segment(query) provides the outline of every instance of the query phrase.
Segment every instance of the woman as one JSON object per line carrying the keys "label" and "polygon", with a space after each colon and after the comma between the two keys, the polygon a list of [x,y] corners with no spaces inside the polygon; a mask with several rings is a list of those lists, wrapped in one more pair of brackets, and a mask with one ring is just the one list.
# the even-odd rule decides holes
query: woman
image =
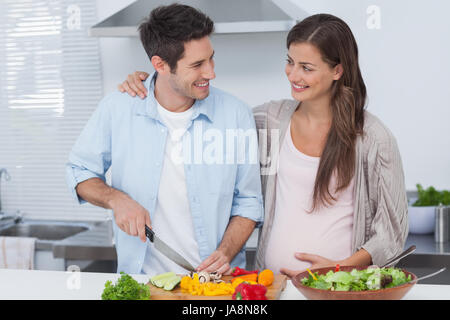
{"label": "woman", "polygon": [[[261,150],[262,182],[265,205],[265,221],[259,237],[256,261],[258,268],[269,268],[276,272],[281,272],[291,277],[309,267],[316,268],[336,265],[381,265],[403,249],[408,230],[407,211],[407,202],[401,158],[395,139],[389,130],[375,116],[364,110],[366,101],[366,88],[359,69],[357,44],[348,25],[337,17],[326,14],[318,14],[306,18],[291,29],[287,38],[288,55],[285,71],[291,86],[292,100],[272,101],[254,108],[254,112],[257,128],[279,132],[279,140],[271,141],[271,133],[259,144],[268,146],[267,150]],[[146,74],[134,73],[118,88],[123,92],[143,94],[139,87]],[[277,163],[268,163],[268,159],[278,159]],[[272,173],[267,167],[279,168]]]}

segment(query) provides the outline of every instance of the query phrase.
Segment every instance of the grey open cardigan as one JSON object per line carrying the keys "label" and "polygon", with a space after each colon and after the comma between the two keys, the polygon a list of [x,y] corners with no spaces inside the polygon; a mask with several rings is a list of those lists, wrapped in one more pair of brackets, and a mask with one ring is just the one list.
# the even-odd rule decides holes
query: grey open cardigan
{"label": "grey open cardigan", "polygon": [[[371,255],[373,264],[382,265],[389,259],[402,251],[408,234],[407,200],[402,163],[396,140],[392,134],[381,122],[377,117],[365,111],[364,134],[357,137],[354,200],[354,214],[352,236],[352,254],[363,248]],[[265,213],[264,223],[259,234],[256,258],[256,267],[260,269],[264,268],[266,249],[274,218],[277,174],[275,170],[269,170],[277,167],[277,157],[292,114],[298,106],[299,102],[294,100],[279,100],[266,103],[253,109],[257,130],[269,129],[268,135],[259,135],[261,170],[261,178],[264,201]],[[278,144],[272,144],[270,130],[279,130],[279,139]]]}

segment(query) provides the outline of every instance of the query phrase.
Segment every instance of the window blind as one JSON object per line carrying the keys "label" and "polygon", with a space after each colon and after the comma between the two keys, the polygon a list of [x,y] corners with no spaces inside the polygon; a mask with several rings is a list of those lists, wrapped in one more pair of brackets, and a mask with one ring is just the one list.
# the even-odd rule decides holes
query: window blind
{"label": "window blind", "polygon": [[46,1],[32,0],[1,0],[0,6],[0,168],[7,168],[12,180],[1,182],[3,211],[10,213],[20,210],[25,216],[40,219],[87,220],[103,220],[109,217],[108,211],[88,204],[80,206],[72,199],[65,181],[65,167],[70,150],[81,131],[103,95],[101,68],[98,39],[88,37],[88,28],[96,22],[96,1],[88,0],[52,0]]}

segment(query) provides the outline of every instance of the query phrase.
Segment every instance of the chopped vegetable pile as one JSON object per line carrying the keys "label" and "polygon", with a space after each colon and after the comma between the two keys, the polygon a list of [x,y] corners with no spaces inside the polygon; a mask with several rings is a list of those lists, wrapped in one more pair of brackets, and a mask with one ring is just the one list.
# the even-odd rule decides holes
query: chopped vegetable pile
{"label": "chopped vegetable pile", "polygon": [[311,274],[301,280],[302,284],[314,288],[335,291],[356,291],[375,290],[397,286],[407,282],[411,280],[411,275],[406,276],[406,274],[401,270],[397,268],[368,268],[361,270],[354,269],[350,272],[342,271],[330,271],[324,275],[319,275],[316,271],[314,274],[314,278]]}
{"label": "chopped vegetable pile", "polygon": [[194,273],[192,277],[188,276],[184,276],[181,280],[180,287],[184,290],[186,290],[189,294],[194,295],[217,296],[220,295],[232,295],[234,292],[234,288],[231,283],[219,282],[221,283],[205,282],[200,282],[199,275],[198,273]]}
{"label": "chopped vegetable pile", "polygon": [[117,284],[114,285],[111,281],[106,281],[104,290],[101,296],[102,300],[146,300],[150,299],[150,289],[147,285],[143,283],[139,283],[129,275],[123,272],[120,272],[121,276],[118,280]]}
{"label": "chopped vegetable pile", "polygon": [[[231,295],[234,300],[263,300],[267,299],[265,295],[267,291],[266,287],[271,286],[274,280],[274,275],[272,271],[268,269],[259,272],[259,270],[249,271],[244,269],[236,268],[232,271],[236,275],[230,282],[226,282],[221,279],[222,275],[216,272],[210,273],[203,271],[197,273],[191,272],[191,274],[181,277],[172,272],[167,272],[151,277],[149,281],[153,286],[169,291],[173,290],[179,285],[182,291],[194,295],[214,296],[227,295]],[[115,285],[110,281],[106,281],[104,290],[101,296],[102,300],[146,300],[150,299],[150,287],[143,283],[139,283],[128,274],[121,272],[121,276]]]}
{"label": "chopped vegetable pile", "polygon": [[189,276],[184,276],[181,280],[180,286],[182,290],[192,295],[216,296],[225,295],[231,295],[234,300],[255,300],[267,299],[265,295],[267,291],[266,287],[271,285],[275,279],[272,270],[266,269],[261,272],[258,270],[250,271],[236,267],[232,270],[232,275],[236,277],[231,279],[231,283],[220,280],[220,275],[213,273],[209,274],[204,272],[197,273],[193,273]]}

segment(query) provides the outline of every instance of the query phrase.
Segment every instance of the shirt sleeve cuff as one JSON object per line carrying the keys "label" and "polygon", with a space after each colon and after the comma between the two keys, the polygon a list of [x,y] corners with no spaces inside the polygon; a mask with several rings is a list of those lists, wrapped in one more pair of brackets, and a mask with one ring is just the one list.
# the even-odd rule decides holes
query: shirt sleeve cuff
{"label": "shirt sleeve cuff", "polygon": [[94,178],[99,178],[105,181],[104,177],[98,175],[86,169],[80,169],[82,168],[75,167],[69,164],[66,168],[66,180],[73,198],[80,204],[83,204],[87,202],[77,194],[76,188],[78,184],[89,179]]}
{"label": "shirt sleeve cuff", "polygon": [[240,199],[239,205],[232,205],[231,216],[239,216],[250,219],[256,222],[255,228],[261,227],[263,223],[264,211],[263,207],[262,202],[255,199]]}
{"label": "shirt sleeve cuff", "polygon": [[394,254],[384,243],[379,243],[381,242],[377,240],[379,239],[371,238],[373,239],[369,239],[366,243],[361,246],[361,248],[367,251],[370,255],[372,260],[372,264],[375,265],[381,266],[382,265]]}

